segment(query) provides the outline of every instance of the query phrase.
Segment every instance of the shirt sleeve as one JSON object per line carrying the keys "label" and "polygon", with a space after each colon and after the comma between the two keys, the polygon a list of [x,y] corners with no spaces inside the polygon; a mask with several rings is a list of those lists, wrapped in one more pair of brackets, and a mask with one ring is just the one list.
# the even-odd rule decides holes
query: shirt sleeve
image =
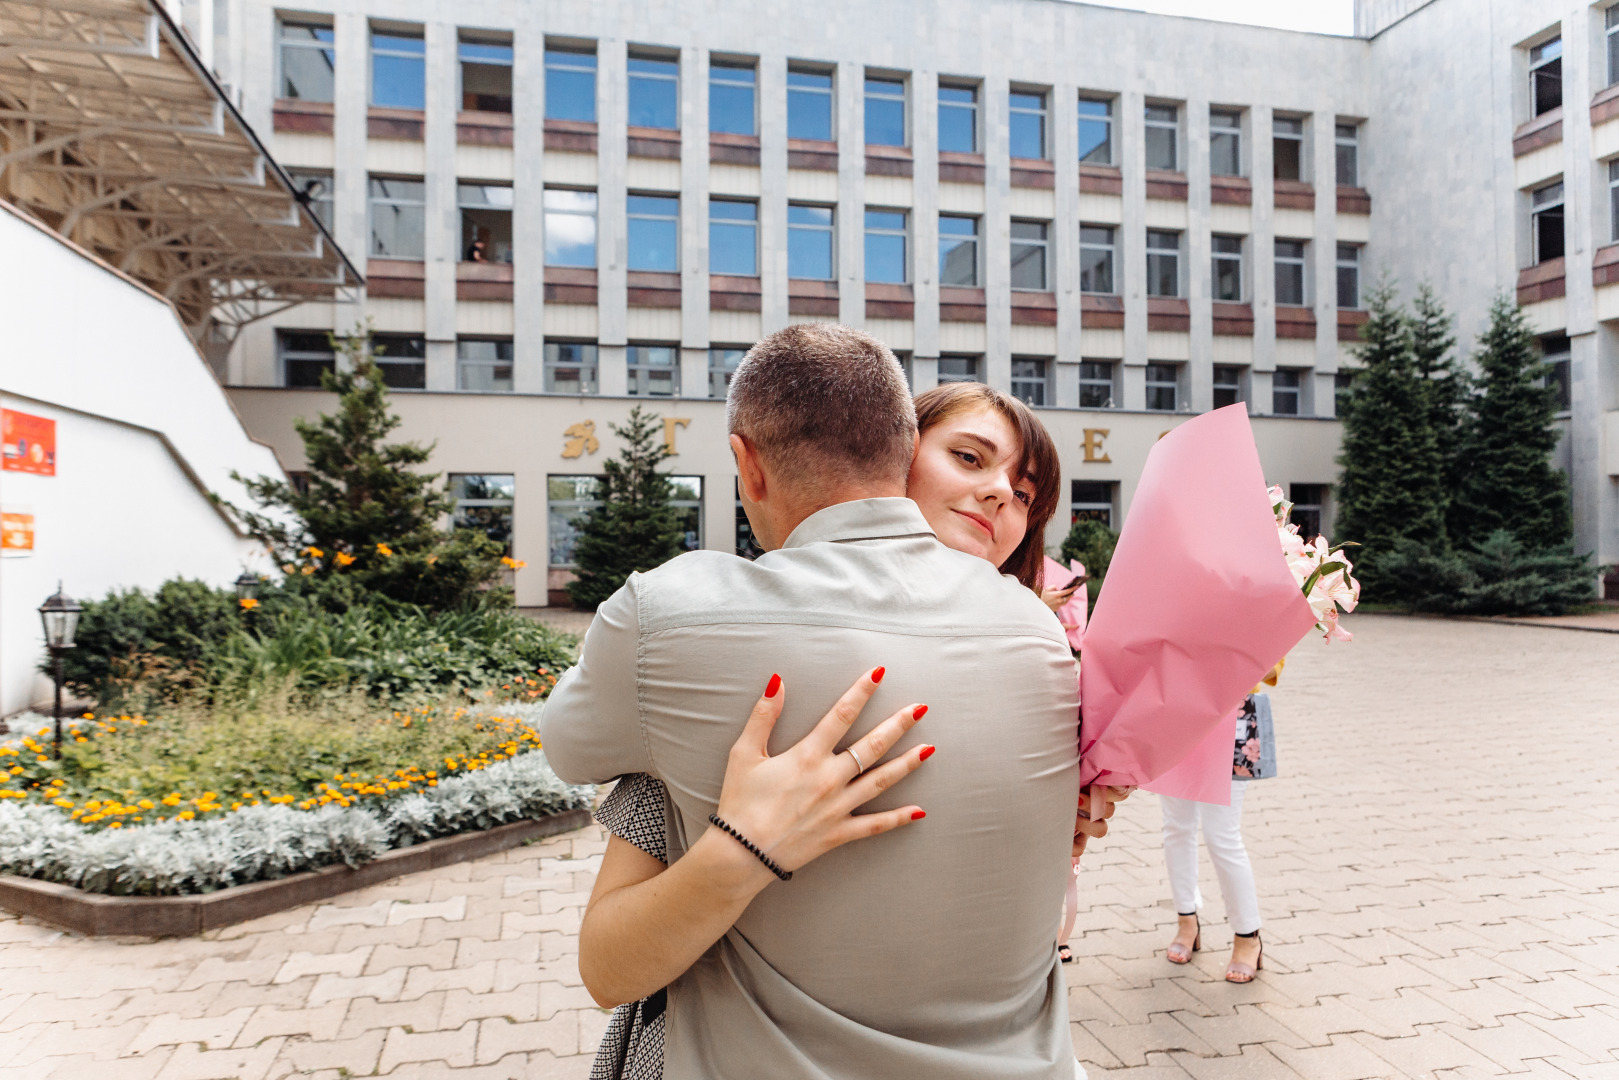
{"label": "shirt sleeve", "polygon": [[668,863],[665,818],[666,788],[662,782],[644,773],[623,776],[595,811],[596,820],[608,830],[661,862]]}
{"label": "shirt sleeve", "polygon": [[549,696],[541,720],[542,749],[559,778],[571,783],[604,783],[627,773],[654,772],[640,723],[637,669],[639,634],[635,575],[630,580],[598,609],[581,646],[579,663],[565,673]]}

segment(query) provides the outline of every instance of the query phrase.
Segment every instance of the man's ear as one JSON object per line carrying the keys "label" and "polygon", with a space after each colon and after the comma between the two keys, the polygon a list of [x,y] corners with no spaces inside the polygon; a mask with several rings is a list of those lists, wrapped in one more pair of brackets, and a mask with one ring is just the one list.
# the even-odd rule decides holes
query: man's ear
{"label": "man's ear", "polygon": [[731,434],[729,440],[737,466],[739,486],[743,497],[747,502],[758,504],[765,500],[768,488],[765,471],[756,448],[741,435]]}

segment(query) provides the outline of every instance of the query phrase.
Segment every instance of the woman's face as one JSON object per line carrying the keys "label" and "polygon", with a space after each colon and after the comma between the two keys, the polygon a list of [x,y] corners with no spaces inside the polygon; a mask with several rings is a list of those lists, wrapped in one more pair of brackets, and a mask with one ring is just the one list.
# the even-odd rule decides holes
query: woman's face
{"label": "woman's face", "polygon": [[984,408],[962,413],[940,422],[920,436],[918,451],[909,474],[907,495],[916,503],[940,540],[951,548],[981,557],[999,567],[1023,541],[1036,486],[1017,471],[1021,450],[1014,428],[999,412]]}

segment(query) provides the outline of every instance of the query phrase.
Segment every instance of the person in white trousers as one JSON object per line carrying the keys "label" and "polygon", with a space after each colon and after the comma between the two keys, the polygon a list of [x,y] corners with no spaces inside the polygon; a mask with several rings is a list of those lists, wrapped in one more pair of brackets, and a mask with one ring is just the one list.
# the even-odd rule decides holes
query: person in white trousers
{"label": "person in white trousers", "polygon": [[1179,918],[1176,935],[1168,949],[1168,960],[1184,965],[1201,946],[1198,910],[1203,904],[1198,882],[1197,835],[1200,821],[1207,846],[1218,877],[1229,922],[1234,934],[1232,956],[1225,975],[1227,982],[1250,983],[1262,965],[1261,923],[1253,874],[1241,833],[1241,812],[1248,780],[1233,779],[1230,807],[1161,795],[1164,850],[1173,901]]}

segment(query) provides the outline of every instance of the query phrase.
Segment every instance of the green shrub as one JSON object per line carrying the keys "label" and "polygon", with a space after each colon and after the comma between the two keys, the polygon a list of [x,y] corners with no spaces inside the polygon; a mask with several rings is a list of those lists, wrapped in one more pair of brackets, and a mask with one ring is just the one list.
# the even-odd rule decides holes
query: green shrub
{"label": "green shrub", "polygon": [[1377,556],[1376,568],[1403,605],[1415,610],[1457,614],[1496,615],[1503,614],[1556,615],[1589,601],[1596,572],[1588,556],[1573,555],[1570,544],[1547,550],[1531,550],[1506,530],[1498,529],[1473,548],[1457,552],[1436,551],[1410,540],[1398,542],[1392,550]]}
{"label": "green shrub", "polygon": [[1059,561],[1066,566],[1070,560],[1076,560],[1085,566],[1089,580],[1088,585],[1089,608],[1093,610],[1112,558],[1119,535],[1100,522],[1090,519],[1082,519],[1074,523],[1059,552]]}

